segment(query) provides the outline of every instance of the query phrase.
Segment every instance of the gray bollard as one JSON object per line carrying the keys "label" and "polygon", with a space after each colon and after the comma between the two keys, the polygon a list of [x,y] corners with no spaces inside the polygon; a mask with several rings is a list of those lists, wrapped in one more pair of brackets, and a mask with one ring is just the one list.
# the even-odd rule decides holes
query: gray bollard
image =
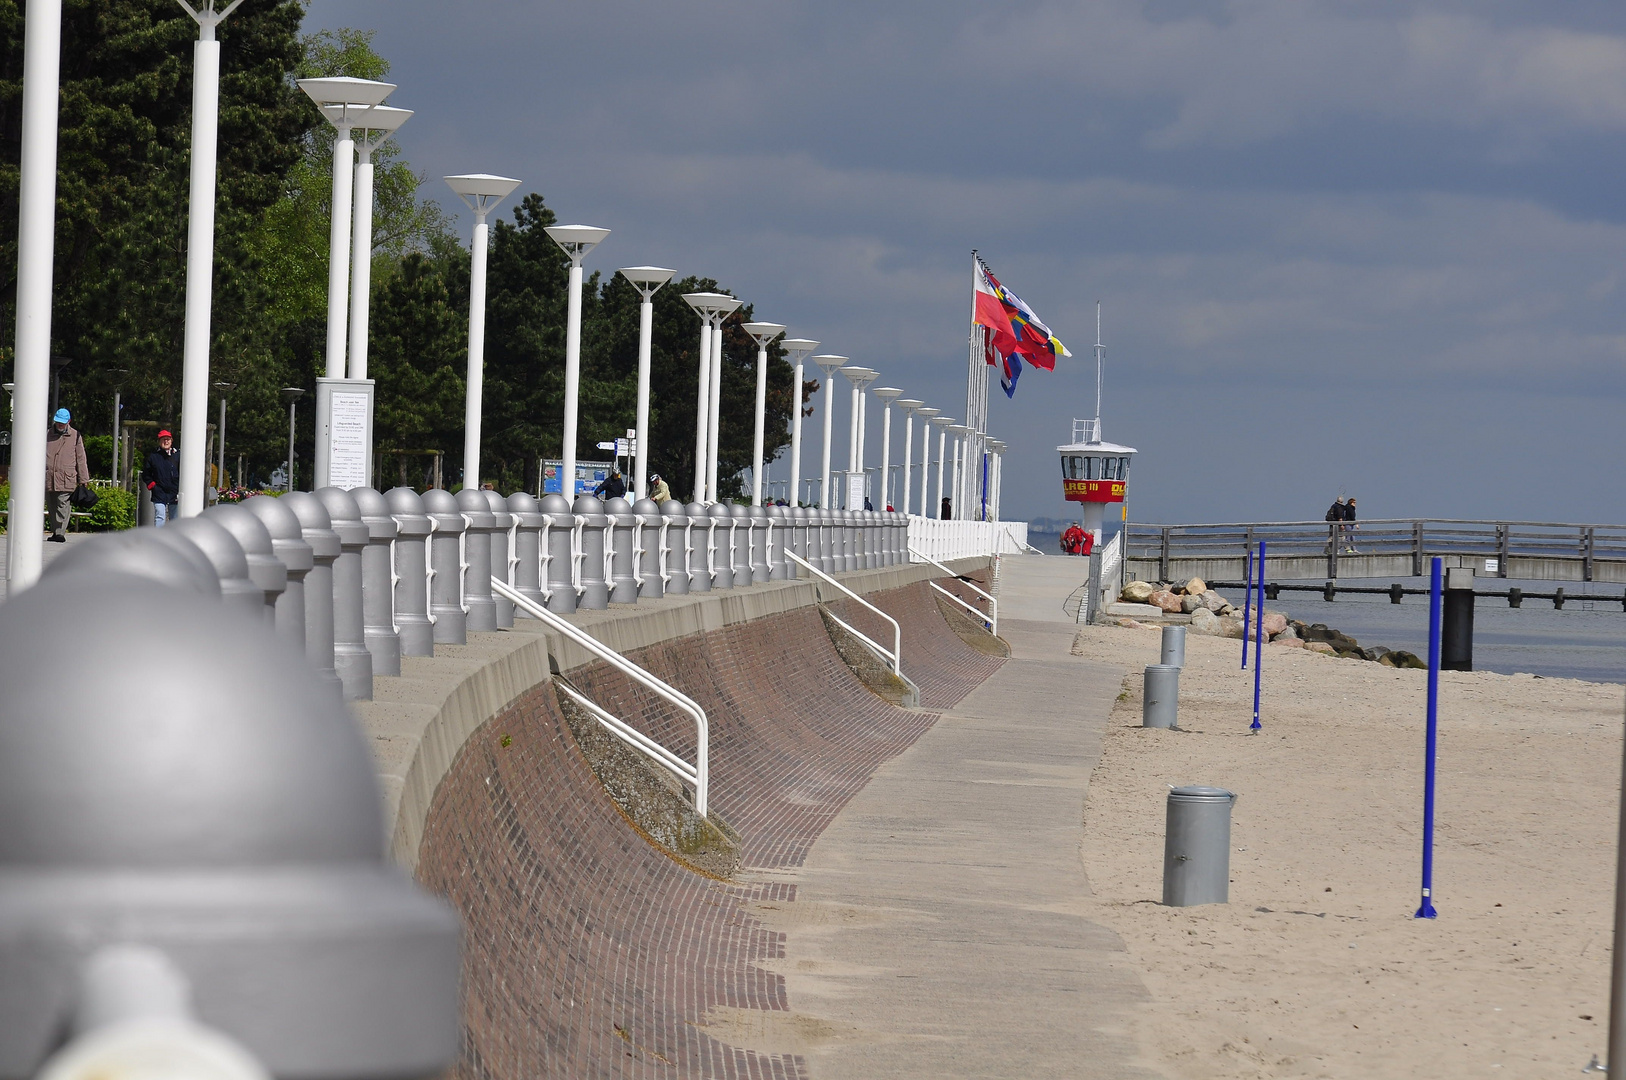
{"label": "gray bollard", "polygon": [[610,558],[610,584],[609,601],[615,603],[636,603],[639,595],[633,540],[636,522],[631,505],[625,498],[613,497],[604,502],[604,510],[609,522],[607,536]]}
{"label": "gray bollard", "polygon": [[289,585],[289,569],[277,556],[271,534],[259,518],[237,503],[219,503],[203,512],[205,517],[226,529],[236,539],[246,558],[250,579],[263,591],[264,615],[267,622],[274,625],[276,604]]}
{"label": "gray bollard", "polygon": [[401,672],[401,643],[396,627],[394,610],[395,590],[392,551],[398,535],[398,528],[384,494],[370,487],[358,487],[348,492],[356,503],[363,523],[368,528],[368,541],[361,554],[362,564],[364,642],[372,658],[372,669],[375,676],[399,676]]}
{"label": "gray bollard", "polygon": [[664,579],[666,535],[666,522],[657,505],[650,499],[639,499],[632,507],[637,524],[635,553],[637,587],[639,600],[658,599],[664,595],[665,587]]}
{"label": "gray bollard", "polygon": [[[514,583],[510,555],[511,539],[515,525],[514,517],[508,508],[507,499],[494,490],[482,488],[481,493],[485,498],[494,519],[490,551],[492,577],[512,587]],[[513,602],[492,590],[496,621],[499,628],[510,628],[514,625],[515,613]]]}
{"label": "gray bollard", "polygon": [[461,645],[467,644],[467,618],[463,603],[463,570],[462,549],[468,524],[458,507],[456,496],[443,489],[430,489],[421,495],[424,507],[434,527],[429,539],[431,574],[429,586],[429,613],[433,626],[434,644]]}
{"label": "gray bollard", "polygon": [[372,700],[373,662],[366,640],[363,594],[363,553],[369,544],[369,529],[362,519],[356,501],[346,489],[328,486],[312,493],[322,504],[340,541],[340,554],[333,564],[333,624],[334,666],[348,700]]}
{"label": "gray bollard", "polygon": [[562,495],[554,493],[543,496],[540,506],[548,521],[545,539],[546,604],[549,611],[559,614],[571,614],[577,610],[578,594],[575,585],[575,567],[574,549],[577,533],[577,522],[569,503]]}
{"label": "gray bollard", "polygon": [[853,510],[842,511],[842,552],[841,567],[846,572],[853,572],[861,568],[862,549],[859,528],[859,511]]}
{"label": "gray bollard", "polygon": [[[807,538],[808,534],[807,517],[809,511],[801,507],[786,508],[787,528],[785,549],[804,559],[809,558],[807,551]],[[796,578],[798,567],[790,559],[786,558],[787,569],[785,574],[789,578]]]}
{"label": "gray bollard", "polygon": [[712,590],[713,584],[712,562],[714,557],[714,523],[707,507],[697,501],[686,505],[686,512],[690,522],[688,567],[689,587],[691,593],[708,592]]}
{"label": "gray bollard", "polygon": [[[100,1001],[85,998],[80,977],[112,947],[137,948],[166,960],[203,1021],[243,1047],[277,1077],[400,1077],[439,1075],[457,1058],[460,1030],[458,917],[387,861],[381,801],[368,741],[339,701],[313,681],[303,658],[255,615],[251,619],[183,588],[89,567],[63,574],[55,564],[39,584],[0,607],[0,902],[0,1077],[29,1077]],[[64,642],[71,642],[73,665],[98,677],[77,679],[64,695]],[[149,1075],[209,1074],[170,1069],[160,1060]],[[156,680],[160,692],[130,692]]]}
{"label": "gray bollard", "polygon": [[70,546],[43,568],[42,580],[68,574],[104,572],[144,578],[157,582],[166,588],[202,596],[216,603],[221,599],[218,576],[204,555],[194,544],[180,537],[164,543],[151,528],[98,535],[83,543]]}
{"label": "gray bollard", "polygon": [[1187,630],[1186,626],[1166,626],[1161,629],[1161,652],[1160,665],[1180,668],[1184,666]]}
{"label": "gray bollard", "polygon": [[[545,602],[541,588],[541,544],[542,532],[546,519],[537,500],[527,492],[519,491],[507,497],[507,506],[515,521],[513,550],[511,554],[513,588],[537,606],[544,606]],[[522,614],[516,609],[516,616]]]}
{"label": "gray bollard", "polygon": [[736,588],[748,587],[753,582],[751,522],[749,507],[737,503],[729,504],[729,518],[732,531],[731,540],[733,583]]}
{"label": "gray bollard", "polygon": [[749,560],[750,582],[754,584],[768,581],[772,575],[769,555],[772,527],[773,523],[766,507],[754,505],[748,508],[749,532]]}
{"label": "gray bollard", "polygon": [[579,607],[588,610],[601,610],[608,607],[609,585],[606,575],[606,546],[608,539],[609,518],[604,512],[603,502],[591,495],[581,495],[576,498],[572,508],[580,528],[580,588],[577,602]]}
{"label": "gray bollard", "polygon": [[1172,787],[1168,794],[1163,889],[1163,903],[1167,906],[1189,906],[1228,902],[1231,818],[1237,795],[1224,789],[1204,786]]}
{"label": "gray bollard", "polygon": [[866,540],[865,545],[865,560],[864,565],[866,569],[879,569],[884,565],[883,548],[883,516],[881,511],[864,511]]}
{"label": "gray bollard", "polygon": [[464,536],[463,559],[462,601],[466,614],[466,624],[468,632],[492,632],[498,628],[496,609],[490,582],[492,574],[492,534],[496,527],[496,521],[484,492],[477,489],[464,489],[455,495],[459,511],[469,524]]}
{"label": "gray bollard", "polygon": [[793,521],[791,508],[776,505],[767,509],[770,526],[768,533],[768,559],[770,580],[784,580],[791,576],[788,571],[789,561],[784,554],[791,539]]}
{"label": "gray bollard", "polygon": [[306,579],[314,564],[311,546],[304,540],[297,515],[278,498],[260,495],[249,498],[239,505],[263,523],[272,539],[273,552],[286,568],[288,584],[276,600],[275,623],[278,634],[303,654],[306,628],[305,601]]}
{"label": "gray bollard", "polygon": [[675,499],[666,501],[660,508],[663,520],[666,524],[665,577],[664,588],[667,595],[688,595],[690,583],[689,567],[690,519],[684,504]]}
{"label": "gray bollard", "polygon": [[732,551],[731,541],[732,533],[732,519],[725,504],[715,503],[704,509],[709,525],[709,545],[707,565],[713,589],[728,589],[733,587]]}
{"label": "gray bollard", "polygon": [[429,619],[429,541],[432,525],[421,496],[411,487],[401,486],[383,494],[397,530],[393,556],[395,583],[393,600],[394,620],[402,656],[434,656],[434,628]]}
{"label": "gray bollard", "polygon": [[831,573],[837,566],[837,534],[834,524],[834,511],[826,508],[814,509],[816,542],[814,546],[816,557],[810,559],[823,573]]}
{"label": "gray bollard", "polygon": [[[1440,670],[1473,671],[1473,633],[1475,598],[1474,587],[1475,571],[1473,567],[1448,567],[1444,572],[1442,604]],[[1562,607],[1562,589],[1554,606]]]}
{"label": "gray bollard", "polygon": [[280,497],[281,504],[291,510],[299,520],[303,539],[312,549],[313,560],[312,569],[306,576],[305,603],[305,639],[306,657],[322,679],[342,696],[343,687],[335,669],[333,567],[341,552],[339,536],[331,526],[331,520],[321,500],[310,492],[294,491]]}
{"label": "gray bollard", "polygon": [[264,618],[264,590],[250,578],[247,559],[241,547],[230,533],[219,524],[201,517],[193,517],[174,522],[155,534],[161,539],[183,538],[195,545],[213,567],[220,582],[222,601],[229,608],[239,610],[253,617]]}
{"label": "gray bollard", "polygon": [[1180,666],[1158,664],[1145,666],[1143,681],[1143,727],[1174,729],[1178,727],[1178,693]]}

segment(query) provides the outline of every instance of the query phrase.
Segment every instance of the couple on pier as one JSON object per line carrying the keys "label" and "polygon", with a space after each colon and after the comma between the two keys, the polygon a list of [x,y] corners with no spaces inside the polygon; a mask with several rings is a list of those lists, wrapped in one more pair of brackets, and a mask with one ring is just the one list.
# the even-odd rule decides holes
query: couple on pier
{"label": "couple on pier", "polygon": [[1356,523],[1356,499],[1352,496],[1346,499],[1341,495],[1328,510],[1324,519],[1330,524],[1329,552],[1342,548],[1344,553],[1357,553],[1354,543],[1355,533],[1358,527]]}

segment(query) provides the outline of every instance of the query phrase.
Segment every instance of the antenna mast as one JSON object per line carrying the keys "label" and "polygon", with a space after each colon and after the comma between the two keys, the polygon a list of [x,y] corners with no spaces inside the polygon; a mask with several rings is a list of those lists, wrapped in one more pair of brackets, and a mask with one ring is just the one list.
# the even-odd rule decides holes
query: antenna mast
{"label": "antenna mast", "polygon": [[1098,442],[1102,440],[1101,426],[1102,376],[1104,361],[1104,347],[1101,341],[1101,303],[1098,299],[1097,308],[1097,339],[1095,345],[1095,355],[1097,363],[1097,394],[1094,427],[1094,441]]}

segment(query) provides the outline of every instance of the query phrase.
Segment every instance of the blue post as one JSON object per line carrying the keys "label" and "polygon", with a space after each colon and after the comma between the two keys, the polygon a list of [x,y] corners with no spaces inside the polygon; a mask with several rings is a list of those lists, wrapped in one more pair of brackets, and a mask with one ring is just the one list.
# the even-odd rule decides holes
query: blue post
{"label": "blue post", "polygon": [[1421,905],[1415,918],[1435,918],[1437,913],[1432,901],[1432,859],[1437,751],[1437,723],[1438,677],[1441,653],[1442,591],[1442,559],[1436,556],[1432,560],[1432,573],[1430,599],[1429,663],[1428,668],[1425,773]]}
{"label": "blue post", "polygon": [[1266,542],[1261,540],[1259,544],[1259,572],[1257,582],[1257,599],[1258,609],[1254,619],[1255,638],[1255,681],[1253,717],[1249,732],[1261,731],[1260,712],[1261,682],[1264,635],[1263,626],[1265,591],[1264,587]]}
{"label": "blue post", "polygon": [[1253,590],[1253,579],[1252,575],[1253,559],[1253,551],[1251,545],[1246,552],[1245,566],[1246,580],[1244,599],[1244,618],[1241,669],[1246,671],[1248,662],[1249,622],[1249,608]]}

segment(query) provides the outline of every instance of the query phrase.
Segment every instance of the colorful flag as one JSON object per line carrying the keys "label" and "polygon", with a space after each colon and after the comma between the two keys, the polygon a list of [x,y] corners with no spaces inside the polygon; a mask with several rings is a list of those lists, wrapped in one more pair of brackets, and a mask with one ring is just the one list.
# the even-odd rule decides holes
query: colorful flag
{"label": "colorful flag", "polygon": [[973,323],[986,329],[987,363],[993,365],[997,354],[1003,364],[1001,384],[1008,396],[1012,396],[1025,359],[1036,367],[1053,370],[1058,356],[1067,357],[1072,355],[1027,304],[1003,286],[978,257],[975,261],[976,267]]}

